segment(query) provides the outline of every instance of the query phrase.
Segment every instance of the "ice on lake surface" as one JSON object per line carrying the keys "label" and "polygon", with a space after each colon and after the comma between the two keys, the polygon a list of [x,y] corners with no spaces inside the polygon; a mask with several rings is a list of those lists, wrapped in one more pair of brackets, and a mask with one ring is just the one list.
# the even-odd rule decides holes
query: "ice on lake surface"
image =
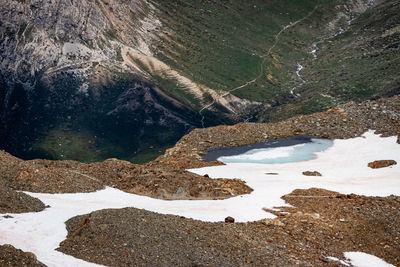
{"label": "ice on lake surface", "polygon": [[217,159],[220,161],[226,163],[250,163],[273,164],[289,163],[305,161],[314,159],[317,157],[315,153],[324,151],[333,145],[333,141],[328,139],[322,139],[314,138],[309,142],[290,146],[282,147],[262,148],[252,149],[244,153],[236,155],[226,156],[222,156]]}

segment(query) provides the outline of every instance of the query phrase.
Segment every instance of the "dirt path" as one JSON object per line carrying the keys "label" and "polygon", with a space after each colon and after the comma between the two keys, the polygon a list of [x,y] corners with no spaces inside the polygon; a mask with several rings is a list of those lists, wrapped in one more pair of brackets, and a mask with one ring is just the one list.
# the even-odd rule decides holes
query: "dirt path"
{"label": "dirt path", "polygon": [[[270,56],[272,51],[276,46],[279,41],[279,36],[283,33],[288,29],[295,26],[296,25],[309,17],[313,14],[318,7],[318,5],[316,5],[311,12],[310,12],[304,17],[296,21],[284,26],[274,37],[275,40],[273,44],[269,49],[265,55],[263,56],[263,60],[260,64],[260,72],[258,76],[251,80],[237,87],[233,88],[229,90],[220,97],[223,98],[235,91],[239,89],[241,89],[251,84],[255,83],[258,79],[262,77],[264,69],[264,65],[268,57],[269,56]],[[212,99],[214,100],[210,103],[204,106],[198,113],[203,116],[201,121],[203,129],[204,127],[204,117],[201,113],[206,109],[210,108],[212,106],[216,103],[216,99]]]}

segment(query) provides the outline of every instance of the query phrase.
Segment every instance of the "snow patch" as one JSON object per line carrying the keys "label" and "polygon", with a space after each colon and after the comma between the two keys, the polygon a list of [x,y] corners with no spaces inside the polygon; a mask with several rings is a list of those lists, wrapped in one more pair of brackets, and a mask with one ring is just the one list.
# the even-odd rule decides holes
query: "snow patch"
{"label": "snow patch", "polygon": [[362,252],[345,252],[344,255],[354,267],[395,267],[394,265],[390,264],[379,258],[373,255]]}
{"label": "snow patch", "polygon": [[345,255],[346,260],[341,260],[335,257],[325,257],[331,261],[335,261],[341,264],[346,266],[361,267],[395,267],[394,265],[390,264],[379,258],[373,255],[362,252],[344,252],[344,257]]}
{"label": "snow patch", "polygon": [[[66,237],[67,233],[64,222],[72,217],[103,209],[133,207],[160,213],[177,215],[209,222],[223,221],[227,216],[233,216],[238,223],[276,217],[262,209],[275,207],[288,205],[280,198],[296,189],[315,187],[336,191],[346,194],[353,193],[362,195],[379,196],[400,195],[400,164],[380,169],[372,169],[367,166],[368,162],[378,159],[392,159],[400,162],[400,146],[397,142],[397,137],[381,137],[370,131],[366,133],[361,137],[344,140],[334,140],[333,145],[325,151],[316,153],[316,159],[306,161],[282,164],[229,163],[224,166],[210,167],[190,170],[201,175],[207,174],[211,177],[240,178],[255,190],[250,194],[239,196],[224,200],[184,200],[168,201],[126,193],[116,189],[110,188],[91,193],[65,194],[51,194],[27,193],[38,198],[50,207],[41,212],[35,213],[12,214],[12,218],[5,218],[0,214],[0,244],[10,244],[20,249],[34,253],[40,261],[49,266],[97,266],[64,254],[55,250]],[[307,170],[316,170],[322,173],[321,177],[303,176],[302,172]],[[356,263],[360,256],[359,254],[345,254]],[[265,175],[273,172],[279,175]],[[274,155],[280,156],[281,152]]]}
{"label": "snow patch", "polygon": [[337,262],[345,266],[350,266],[350,265],[347,261],[338,259],[338,258],[330,256],[326,257],[327,260],[328,258],[328,260]]}
{"label": "snow patch", "polygon": [[290,90],[290,94],[296,97],[297,95],[296,93],[295,95],[295,90],[296,90],[303,86],[306,82],[302,76],[301,76],[300,72],[303,70],[304,66],[299,62],[297,62],[297,67],[296,74],[300,82],[297,86],[295,86]]}

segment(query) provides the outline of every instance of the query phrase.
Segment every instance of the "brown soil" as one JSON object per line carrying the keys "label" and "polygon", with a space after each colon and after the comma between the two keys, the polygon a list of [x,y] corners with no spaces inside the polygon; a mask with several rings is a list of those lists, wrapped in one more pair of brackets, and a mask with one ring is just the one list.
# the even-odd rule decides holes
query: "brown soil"
{"label": "brown soil", "polygon": [[9,245],[0,245],[0,266],[5,267],[43,267],[47,266],[43,264],[38,261],[37,260],[35,255],[31,253],[27,252],[23,252],[22,250],[14,248],[13,246]]}
{"label": "brown soil", "polygon": [[318,189],[308,190],[296,190],[283,198],[294,207],[281,208],[281,212],[275,212],[278,217],[250,223],[207,223],[176,216],[166,215],[130,208],[115,210],[103,210],[72,218],[67,222],[68,238],[61,244],[60,251],[85,260],[111,266],[271,266],[292,266],[296,265],[311,266],[336,266],[335,262],[330,261],[325,257],[332,256],[343,259],[343,251],[362,251],[379,257],[394,265],[400,265],[400,197],[381,198],[339,194],[334,192]]}
{"label": "brown soil", "polygon": [[71,167],[80,165],[80,163],[72,161],[65,161],[61,162],[44,160],[34,160],[24,161],[16,158],[3,151],[0,151],[0,179],[6,181],[12,189],[34,192],[51,193],[89,192],[98,190],[104,187],[102,183],[75,172]]}
{"label": "brown soil", "polygon": [[162,199],[223,199],[237,195],[250,193],[252,189],[239,179],[212,179],[206,176],[202,176],[183,170],[176,170],[164,165],[159,166],[151,164],[143,165],[137,165],[124,161],[114,159],[110,159],[100,163],[89,164],[81,168],[82,173],[85,173],[99,179],[107,185],[116,187],[126,192],[142,195],[146,195]]}

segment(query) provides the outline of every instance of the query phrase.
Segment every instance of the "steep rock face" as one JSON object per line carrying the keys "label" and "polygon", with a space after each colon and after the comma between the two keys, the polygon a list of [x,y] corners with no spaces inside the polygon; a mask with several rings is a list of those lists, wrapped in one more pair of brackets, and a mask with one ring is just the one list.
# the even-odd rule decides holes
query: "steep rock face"
{"label": "steep rock face", "polygon": [[31,76],[36,72],[45,71],[45,73],[51,73],[73,64],[77,67],[81,64],[106,60],[110,63],[117,61],[117,48],[121,45],[117,41],[133,46],[142,53],[152,54],[146,44],[151,44],[152,34],[160,23],[153,17],[151,12],[144,10],[152,7],[141,1],[69,1],[33,0],[31,1],[2,1],[1,9],[2,29],[2,72],[8,71],[18,80],[23,81],[22,77]]}
{"label": "steep rock face", "polygon": [[[173,142],[188,130],[199,124],[200,118],[195,111],[177,101],[175,97],[167,95],[147,80],[139,70],[125,64],[121,55],[121,47],[129,46],[141,55],[151,56],[150,46],[160,23],[152,14],[152,5],[142,1],[0,1],[0,55],[1,59],[0,68],[0,116],[3,123],[0,128],[1,146],[14,154],[29,157],[41,155],[54,158],[61,157],[60,153],[54,153],[47,148],[32,148],[32,144],[46,140],[46,132],[57,127],[70,123],[64,130],[79,131],[84,127],[93,137],[102,136],[100,143],[111,142],[116,139],[124,139],[134,153],[142,136],[161,136],[160,142]],[[115,133],[113,127],[124,132],[124,136]],[[166,137],[164,132],[173,133],[172,128],[177,132]],[[105,125],[98,124],[99,120],[105,120]]]}

